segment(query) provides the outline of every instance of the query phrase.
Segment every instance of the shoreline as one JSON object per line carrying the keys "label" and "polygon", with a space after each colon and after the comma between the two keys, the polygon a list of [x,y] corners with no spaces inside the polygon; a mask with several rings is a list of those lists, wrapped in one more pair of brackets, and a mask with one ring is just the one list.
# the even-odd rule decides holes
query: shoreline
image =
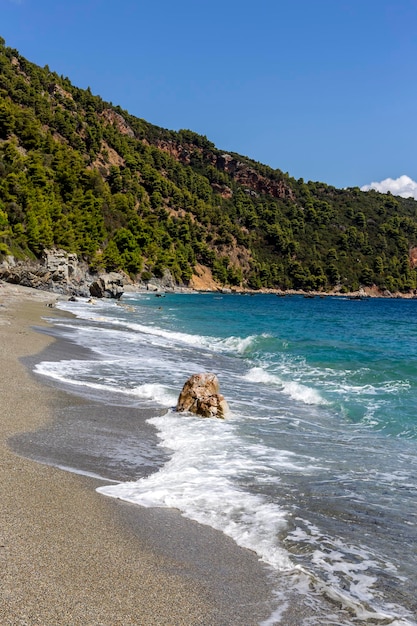
{"label": "shoreline", "polygon": [[403,299],[408,300],[413,299],[417,299],[417,293],[411,292],[404,293],[400,292],[393,293],[381,290],[375,286],[362,288],[357,291],[349,292],[343,292],[334,290],[329,292],[323,291],[308,291],[301,289],[289,289],[285,290],[281,289],[263,288],[256,290],[247,288],[235,287],[223,287],[219,285],[215,288],[178,286],[174,288],[154,285],[150,286],[140,283],[134,284],[126,284],[124,293],[146,293],[152,295],[159,295],[164,293],[185,294],[194,293],[198,294],[213,293],[256,296],[257,295],[273,295],[280,297],[302,296],[306,298],[332,298],[332,297],[356,300],[369,299]]}
{"label": "shoreline", "polygon": [[0,284],[0,329],[3,365],[1,384],[3,408],[0,424],[0,464],[2,499],[0,518],[0,557],[1,561],[0,608],[1,624],[13,626],[20,624],[122,625],[130,624],[157,625],[251,626],[269,618],[274,609],[270,574],[253,553],[242,549],[221,533],[181,517],[178,511],[169,509],[146,509],[101,496],[94,490],[103,481],[36,462],[15,454],[6,443],[17,434],[35,432],[53,423],[56,411],[69,401],[65,392],[40,383],[23,365],[22,360],[45,349],[53,341],[47,333],[35,332],[32,327],[39,324],[47,306],[58,297],[54,294],[8,284]]}

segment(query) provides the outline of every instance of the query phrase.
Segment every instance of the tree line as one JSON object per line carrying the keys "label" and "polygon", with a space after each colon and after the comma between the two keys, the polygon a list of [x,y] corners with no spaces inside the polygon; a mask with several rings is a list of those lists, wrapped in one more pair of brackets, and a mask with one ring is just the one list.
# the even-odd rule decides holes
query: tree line
{"label": "tree line", "polygon": [[[44,248],[56,246],[75,253],[88,262],[93,270],[124,270],[134,279],[146,280],[169,269],[177,283],[188,284],[198,263],[210,268],[215,279],[223,285],[259,288],[351,291],[371,284],[383,289],[406,292],[417,288],[417,273],[410,260],[410,250],[417,245],[417,205],[416,201],[352,188],[343,190],[317,182],[296,180],[280,170],[276,170],[233,152],[227,158],[205,137],[188,130],[172,131],[155,126],[90,93],[74,86],[69,79],[31,63],[0,40],[0,257],[11,253],[18,258],[38,258]],[[233,160],[235,170],[226,165]]]}

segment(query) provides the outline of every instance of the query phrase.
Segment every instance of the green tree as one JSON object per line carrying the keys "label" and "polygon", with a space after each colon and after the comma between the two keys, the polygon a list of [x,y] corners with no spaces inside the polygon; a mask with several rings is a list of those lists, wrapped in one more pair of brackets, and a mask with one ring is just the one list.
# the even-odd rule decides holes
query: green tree
{"label": "green tree", "polygon": [[13,112],[12,107],[5,102],[0,102],[0,139],[6,139],[13,133],[15,126],[15,117]]}
{"label": "green tree", "polygon": [[122,267],[123,263],[122,257],[115,242],[112,240],[110,240],[104,250],[102,257],[102,262],[107,272],[119,270]]}

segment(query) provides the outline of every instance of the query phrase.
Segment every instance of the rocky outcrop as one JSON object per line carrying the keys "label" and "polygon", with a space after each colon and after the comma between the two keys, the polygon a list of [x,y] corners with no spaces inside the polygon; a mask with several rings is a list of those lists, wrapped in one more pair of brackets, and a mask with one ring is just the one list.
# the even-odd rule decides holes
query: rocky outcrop
{"label": "rocky outcrop", "polygon": [[32,261],[16,262],[12,257],[8,257],[0,266],[0,278],[8,282],[60,294],[78,297],[82,297],[113,298],[118,299],[123,295],[126,276],[115,272],[103,274],[95,278],[89,273],[87,265],[78,261],[77,255],[58,249],[46,249],[43,253],[41,260],[37,262]]}
{"label": "rocky outcrop", "polygon": [[[295,195],[289,184],[284,179],[278,180],[262,175],[258,170],[247,162],[239,160],[234,156],[226,153],[220,154],[209,149],[207,150],[195,145],[186,143],[180,144],[170,141],[158,140],[155,145],[160,149],[167,152],[183,164],[190,165],[194,155],[204,155],[204,159],[208,161],[218,170],[228,173],[230,177],[245,188],[246,193],[254,196],[267,194],[273,197],[283,199],[296,200]],[[233,195],[232,190],[226,185],[220,185],[217,183],[211,183],[214,191],[227,198]]]}
{"label": "rocky outcrop", "polygon": [[41,263],[51,274],[52,280],[58,282],[62,281],[69,283],[74,280],[81,281],[84,277],[84,272],[79,265],[77,255],[73,253],[69,253],[60,249],[46,249],[43,251]]}
{"label": "rocky outcrop", "polygon": [[133,130],[126,121],[123,116],[111,109],[105,109],[101,114],[102,118],[103,118],[110,124],[115,126],[121,134],[126,135],[129,137],[134,138],[135,134]]}
{"label": "rocky outcrop", "polygon": [[152,291],[173,291],[176,289],[177,285],[169,269],[165,269],[162,277],[158,278],[154,276],[148,281],[146,286],[147,290]]}
{"label": "rocky outcrop", "polygon": [[224,418],[229,411],[228,405],[223,395],[219,393],[219,384],[217,376],[212,373],[202,373],[192,375],[186,382],[179,396],[176,411],[179,412],[190,412],[203,417],[211,417]]}
{"label": "rocky outcrop", "polygon": [[91,279],[86,266],[79,263],[76,255],[68,253],[63,250],[51,249],[45,250],[40,261],[17,261],[12,257],[8,257],[0,266],[0,278],[11,283],[61,294],[77,296],[89,296],[88,285]]}
{"label": "rocky outcrop", "polygon": [[103,140],[101,141],[100,150],[95,159],[91,164],[91,168],[94,168],[100,171],[101,175],[106,178],[109,176],[112,166],[121,167],[125,167],[125,161],[121,155],[117,151],[110,147],[108,143]]}
{"label": "rocky outcrop", "polygon": [[51,275],[46,269],[34,264],[26,263],[19,263],[7,266],[3,264],[0,268],[0,278],[8,283],[17,284],[24,286],[47,291],[51,290]]}
{"label": "rocky outcrop", "polygon": [[90,294],[91,296],[99,298],[109,298],[120,299],[124,291],[124,279],[123,275],[115,272],[113,272],[106,274],[102,274],[99,278],[92,282],[89,288]]}
{"label": "rocky outcrop", "polygon": [[73,101],[73,97],[71,93],[70,93],[64,89],[59,85],[55,83],[51,83],[48,88],[49,93],[54,96],[58,96],[62,98],[66,98]]}
{"label": "rocky outcrop", "polygon": [[410,265],[412,269],[413,269],[417,267],[417,247],[414,247],[410,249],[409,253]]}
{"label": "rocky outcrop", "polygon": [[220,170],[227,172],[234,180],[256,195],[259,194],[267,194],[276,198],[289,199],[295,201],[295,196],[289,185],[283,180],[272,180],[259,173],[256,169],[228,154],[215,155],[214,165]]}

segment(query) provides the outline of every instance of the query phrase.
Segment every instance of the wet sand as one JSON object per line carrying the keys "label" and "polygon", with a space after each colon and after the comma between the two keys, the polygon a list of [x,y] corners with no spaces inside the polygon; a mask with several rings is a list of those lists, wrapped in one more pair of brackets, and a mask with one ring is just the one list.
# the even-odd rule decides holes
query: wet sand
{"label": "wet sand", "polygon": [[[51,344],[52,338],[31,329],[42,324],[41,318],[54,313],[45,305],[54,301],[55,295],[0,283],[1,413],[0,418],[0,623],[4,625],[82,626],[95,625],[179,625],[250,626],[268,618],[274,607],[271,601],[271,579],[254,554],[241,548],[219,532],[184,519],[175,510],[146,509],[101,496],[94,489],[103,483],[97,479],[72,473],[22,457],[14,451],[9,443],[20,433],[38,432],[53,425],[55,418],[69,405],[82,403],[61,390],[40,383],[27,369],[21,359],[39,353]],[[30,435],[25,434],[25,441],[30,451]],[[65,436],[60,443],[66,447]]]}

